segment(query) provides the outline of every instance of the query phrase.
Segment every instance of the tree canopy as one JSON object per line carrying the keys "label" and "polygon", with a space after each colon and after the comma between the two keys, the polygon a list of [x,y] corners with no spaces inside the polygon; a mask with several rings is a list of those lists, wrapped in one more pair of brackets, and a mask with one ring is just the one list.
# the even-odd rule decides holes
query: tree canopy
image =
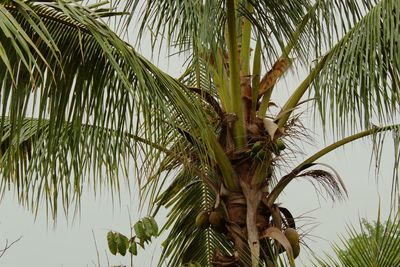
{"label": "tree canopy", "polygon": [[360,230],[358,230],[354,227],[349,227],[347,235],[341,238],[341,244],[333,244],[333,249],[336,257],[326,256],[327,260],[321,258],[317,258],[315,266],[347,266],[351,267],[356,266],[396,266],[400,264],[399,245],[400,247],[400,222],[397,214],[393,219],[385,222],[382,222],[379,215],[377,221],[370,222],[365,219],[360,220]]}

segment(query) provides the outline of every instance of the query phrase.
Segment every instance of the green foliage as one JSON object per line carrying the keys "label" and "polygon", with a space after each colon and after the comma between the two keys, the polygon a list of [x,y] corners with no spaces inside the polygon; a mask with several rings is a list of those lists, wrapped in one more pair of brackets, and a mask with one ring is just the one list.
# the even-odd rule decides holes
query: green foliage
{"label": "green foliage", "polygon": [[[329,52],[329,59],[315,83],[315,95],[323,122],[328,119],[338,135],[343,134],[345,130],[355,131],[362,125],[367,128],[373,123],[385,124],[394,119],[393,115],[397,113],[397,107],[400,103],[399,93],[400,84],[399,76],[396,72],[400,67],[400,43],[392,38],[399,33],[400,11],[399,0],[384,0],[368,6],[368,13],[353,26]],[[377,51],[377,53],[369,53],[369,51]]]}
{"label": "green foliage", "polygon": [[164,192],[159,198],[158,205],[162,205],[171,208],[167,217],[167,221],[162,230],[169,230],[167,238],[163,243],[163,250],[160,259],[160,265],[175,266],[184,266],[192,262],[197,262],[202,266],[212,266],[212,256],[216,247],[223,252],[232,253],[233,251],[232,244],[225,239],[223,235],[209,228],[205,229],[199,229],[195,223],[197,215],[204,210],[210,210],[215,200],[215,196],[212,190],[204,183],[199,178],[196,174],[187,169],[182,169],[179,173],[174,181]]}
{"label": "green foliage", "polygon": [[138,221],[133,227],[137,238],[140,240],[146,240],[146,236],[147,237],[143,223],[144,222]]}
{"label": "green foliage", "polygon": [[197,262],[190,262],[185,266],[190,267],[201,267],[201,265]]}
{"label": "green foliage", "polygon": [[153,217],[145,217],[134,224],[133,228],[135,232],[136,236],[139,240],[141,245],[142,244],[143,244],[150,241],[152,237],[157,237],[159,233],[158,232],[158,226],[156,222]]}
{"label": "green foliage", "polygon": [[131,243],[129,239],[124,235],[120,233],[111,231],[110,230],[107,234],[107,240],[109,249],[112,254],[115,255],[118,253],[125,257],[126,253],[126,252],[130,243]]}
{"label": "green foliage", "polygon": [[137,254],[137,243],[135,242],[131,242],[130,246],[129,247],[129,251],[132,255],[136,256]]}
{"label": "green foliage", "polygon": [[[205,122],[206,116],[200,106],[198,96],[187,94],[186,89],[176,80],[161,71],[137,53],[102,21],[95,11],[75,1],[15,1],[0,4],[0,15],[3,26],[0,33],[0,61],[1,93],[0,138],[2,146],[1,169],[2,179],[0,184],[2,191],[14,186],[22,203],[36,212],[41,199],[52,205],[47,205],[53,217],[57,214],[60,199],[66,212],[72,201],[79,203],[83,184],[103,185],[115,192],[119,191],[121,177],[129,178],[128,172],[140,173],[142,155],[149,155],[143,168],[151,169],[148,173],[157,174],[156,163],[164,154],[181,158],[166,148],[179,137],[176,125],[182,125],[206,137],[209,127]],[[20,157],[28,138],[32,153],[30,157]],[[201,143],[199,147],[208,154],[217,147]],[[138,163],[132,168],[126,167],[126,162],[132,158]],[[190,126],[191,123],[204,126]]]}
{"label": "green foliage", "polygon": [[325,259],[318,257],[315,258],[315,266],[337,266],[350,267],[363,266],[367,267],[380,266],[384,267],[399,266],[400,264],[400,256],[399,252],[400,244],[400,225],[399,214],[392,218],[394,219],[382,223],[378,215],[378,221],[370,222],[364,219],[360,220],[360,230],[356,230],[354,227],[350,226],[347,231],[347,236],[341,237],[341,244],[333,244],[333,248],[336,257],[326,255]]}
{"label": "green foliage", "polygon": [[154,218],[149,216],[143,218],[137,222],[132,227],[135,233],[135,236],[132,236],[130,239],[124,235],[118,232],[110,231],[107,234],[107,239],[109,251],[114,255],[118,253],[125,257],[127,251],[132,255],[136,256],[138,252],[137,249],[137,243],[144,248],[144,244],[150,242],[152,237],[157,237],[159,233],[158,232],[158,226]]}
{"label": "green foliage", "polygon": [[114,255],[116,255],[118,251],[118,247],[117,240],[116,241],[117,234],[111,231],[110,230],[107,234],[107,239],[108,245],[110,252]]}
{"label": "green foliage", "polygon": [[155,218],[150,217],[146,217],[142,219],[143,224],[145,229],[145,232],[146,236],[150,237],[154,236],[158,236],[158,227],[154,219]]}
{"label": "green foliage", "polygon": [[117,237],[117,242],[118,252],[123,256],[125,256],[127,249],[129,245],[129,241],[127,237],[121,234],[118,234]]}

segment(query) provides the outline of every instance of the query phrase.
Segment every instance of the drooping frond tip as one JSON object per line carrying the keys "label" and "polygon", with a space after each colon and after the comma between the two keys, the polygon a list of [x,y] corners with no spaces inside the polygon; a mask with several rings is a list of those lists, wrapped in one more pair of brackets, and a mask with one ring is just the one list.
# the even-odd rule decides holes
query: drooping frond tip
{"label": "drooping frond tip", "polygon": [[347,191],[342,180],[335,170],[334,173],[319,169],[314,170],[306,171],[296,176],[299,177],[306,177],[312,184],[318,193],[319,192],[323,197],[323,192],[320,191],[324,188],[325,194],[333,200],[343,200],[347,195]]}

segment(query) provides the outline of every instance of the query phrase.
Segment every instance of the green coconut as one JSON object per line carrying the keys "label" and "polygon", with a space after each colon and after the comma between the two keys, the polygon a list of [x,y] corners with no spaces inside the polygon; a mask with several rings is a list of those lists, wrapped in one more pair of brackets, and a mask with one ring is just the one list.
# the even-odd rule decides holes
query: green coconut
{"label": "green coconut", "polygon": [[196,220],[196,224],[197,228],[201,229],[202,230],[206,229],[210,226],[209,217],[209,213],[206,211],[202,211],[197,215]]}
{"label": "green coconut", "polygon": [[276,144],[277,149],[280,151],[284,150],[286,147],[286,146],[282,140],[281,139],[277,139]]}
{"label": "green coconut", "polygon": [[295,244],[299,244],[300,238],[300,237],[296,230],[292,228],[287,228],[284,232],[284,234],[292,246]]}
{"label": "green coconut", "polygon": [[298,233],[295,229],[291,228],[287,228],[284,232],[285,235],[291,245],[293,251],[293,255],[295,259],[299,254],[300,252],[300,237]]}
{"label": "green coconut", "polygon": [[292,245],[293,257],[296,258],[297,258],[300,252],[300,245],[298,244],[293,246]]}

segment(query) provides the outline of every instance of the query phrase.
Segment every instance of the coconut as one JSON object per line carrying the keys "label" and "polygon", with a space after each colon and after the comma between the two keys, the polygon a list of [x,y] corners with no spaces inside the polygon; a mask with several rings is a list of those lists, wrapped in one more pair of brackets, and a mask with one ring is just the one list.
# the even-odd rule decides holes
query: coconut
{"label": "coconut", "polygon": [[205,211],[202,211],[197,215],[196,220],[196,224],[197,228],[198,228],[202,230],[206,229],[210,226],[209,217],[209,213]]}
{"label": "coconut", "polygon": [[300,245],[298,244],[293,246],[292,247],[293,253],[293,257],[296,258],[297,258],[300,252]]}
{"label": "coconut", "polygon": [[298,233],[295,229],[291,228],[287,228],[284,232],[285,235],[291,245],[293,252],[294,259],[295,258],[299,255],[300,251],[300,246],[299,241],[300,243],[300,237]]}
{"label": "coconut", "polygon": [[291,228],[287,228],[284,232],[285,235],[288,240],[292,246],[299,244],[300,239],[299,235],[295,229]]}
{"label": "coconut", "polygon": [[224,232],[225,228],[225,221],[223,215],[218,211],[212,211],[209,216],[209,222],[211,226],[212,229],[218,232]]}
{"label": "coconut", "polygon": [[280,150],[280,151],[285,149],[286,147],[286,146],[282,140],[278,139],[277,138],[276,145],[277,149]]}

